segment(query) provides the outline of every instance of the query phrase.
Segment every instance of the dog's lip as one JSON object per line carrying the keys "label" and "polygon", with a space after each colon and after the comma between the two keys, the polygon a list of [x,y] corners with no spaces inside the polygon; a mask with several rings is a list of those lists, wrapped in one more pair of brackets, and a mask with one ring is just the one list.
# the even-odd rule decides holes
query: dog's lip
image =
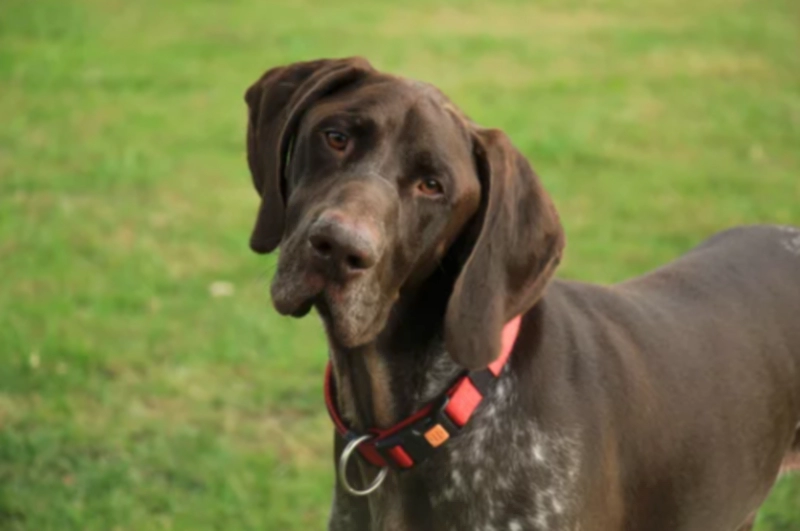
{"label": "dog's lip", "polygon": [[288,299],[276,297],[273,296],[273,304],[278,312],[283,315],[289,315],[295,317],[303,317],[308,313],[313,305],[314,296],[307,296]]}
{"label": "dog's lip", "polygon": [[306,316],[310,311],[314,305],[316,297],[311,297],[306,300],[301,302],[290,314],[292,317],[299,318]]}
{"label": "dog's lip", "polygon": [[313,302],[314,307],[316,307],[317,311],[321,317],[328,319],[332,318],[332,312],[328,301],[326,297],[322,296],[317,296]]}
{"label": "dog's lip", "polygon": [[333,313],[329,305],[334,304],[342,298],[345,288],[335,282],[327,280],[317,273],[306,273],[302,281],[287,285],[285,289],[275,290],[279,293],[273,293],[273,303],[280,314],[295,317],[305,317],[314,306],[322,307],[322,316],[332,317]]}
{"label": "dog's lip", "polygon": [[294,317],[302,317],[306,315],[313,306],[315,300],[325,288],[325,284],[323,280],[315,275],[307,274],[302,282],[297,282],[287,278],[276,279],[277,282],[273,282],[272,291],[272,298],[273,304],[278,312],[283,315],[290,315]]}

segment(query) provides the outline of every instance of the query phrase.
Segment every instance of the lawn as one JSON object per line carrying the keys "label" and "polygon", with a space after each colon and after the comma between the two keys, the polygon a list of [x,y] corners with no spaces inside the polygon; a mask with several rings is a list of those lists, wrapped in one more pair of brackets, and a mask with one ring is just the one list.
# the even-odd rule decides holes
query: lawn
{"label": "lawn", "polygon": [[[313,316],[297,322],[274,314],[267,290],[275,259],[252,255],[246,246],[257,203],[244,158],[244,89],[268,66],[323,56],[366,55],[379,68],[436,83],[479,123],[504,128],[538,168],[560,211],[567,230],[568,248],[561,276],[601,282],[615,282],[666,262],[715,231],[737,224],[767,221],[800,224],[800,14],[795,0],[706,0],[374,1],[138,0],[2,0],[0,18],[0,529],[34,531],[105,530],[304,530],[324,528],[333,480],[330,428],[320,395],[326,352],[320,326]],[[780,482],[759,521],[759,531],[800,531],[800,477]]]}

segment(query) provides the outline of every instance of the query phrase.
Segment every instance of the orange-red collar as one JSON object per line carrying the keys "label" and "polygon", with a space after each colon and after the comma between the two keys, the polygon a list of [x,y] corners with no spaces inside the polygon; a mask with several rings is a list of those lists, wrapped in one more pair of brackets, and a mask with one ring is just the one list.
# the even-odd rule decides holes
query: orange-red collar
{"label": "orange-red collar", "polygon": [[[378,467],[390,466],[396,469],[408,469],[427,458],[463,428],[485,396],[493,381],[498,377],[509,358],[518,334],[521,320],[519,316],[506,324],[503,330],[500,356],[485,369],[476,371],[465,371],[441,398],[425,406],[418,412],[385,430],[369,429],[374,438],[358,446],[359,453],[371,464]],[[337,431],[348,443],[363,435],[350,430],[344,423],[335,406],[335,391],[330,361],[326,369],[324,390],[326,406]]]}

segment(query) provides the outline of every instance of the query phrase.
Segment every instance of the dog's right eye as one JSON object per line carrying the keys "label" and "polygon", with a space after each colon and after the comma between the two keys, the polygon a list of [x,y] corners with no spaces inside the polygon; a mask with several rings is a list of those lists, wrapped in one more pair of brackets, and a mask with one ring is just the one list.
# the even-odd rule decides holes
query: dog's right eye
{"label": "dog's right eye", "polygon": [[327,145],[336,151],[342,152],[346,150],[349,144],[349,137],[343,133],[335,130],[328,130],[324,132]]}

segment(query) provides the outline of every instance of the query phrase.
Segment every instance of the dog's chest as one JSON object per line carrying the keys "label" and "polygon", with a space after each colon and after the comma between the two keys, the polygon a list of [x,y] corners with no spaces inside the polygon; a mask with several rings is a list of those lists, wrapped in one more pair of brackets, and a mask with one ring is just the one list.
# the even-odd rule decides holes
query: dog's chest
{"label": "dog's chest", "polygon": [[477,411],[465,431],[452,440],[428,461],[412,472],[395,473],[370,501],[371,522],[363,529],[373,531],[454,531],[469,530],[492,531],[565,531],[578,529],[576,514],[578,503],[577,478],[582,459],[577,438],[565,433],[546,433],[535,422],[517,414],[513,381],[502,379]]}
{"label": "dog's chest", "polygon": [[580,454],[576,440],[563,434],[548,434],[540,430],[535,422],[506,417],[498,406],[490,406],[476,419],[475,428],[464,434],[463,440],[455,441],[448,457],[448,466],[438,472],[438,488],[430,493],[430,510],[442,524],[453,522],[447,529],[469,529],[522,531],[527,530],[574,530],[576,499],[576,483],[580,461]]}

